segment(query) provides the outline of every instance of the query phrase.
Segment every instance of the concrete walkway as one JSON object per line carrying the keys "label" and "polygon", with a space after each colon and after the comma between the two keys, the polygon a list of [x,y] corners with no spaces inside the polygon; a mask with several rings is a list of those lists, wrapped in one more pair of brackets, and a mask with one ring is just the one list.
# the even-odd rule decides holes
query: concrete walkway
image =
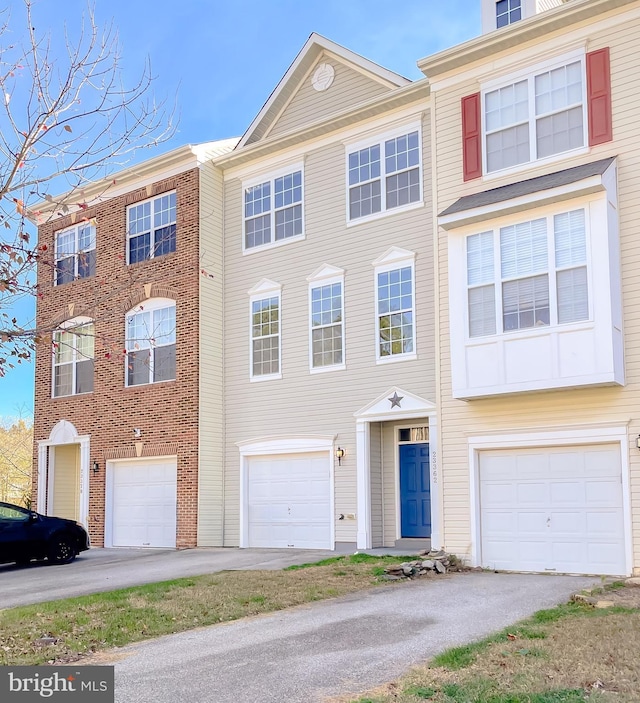
{"label": "concrete walkway", "polygon": [[174,703],[183,699],[193,703],[312,703],[334,694],[354,695],[398,676],[412,666],[447,648],[479,639],[543,608],[566,602],[572,593],[596,582],[595,578],[547,575],[500,574],[473,572],[384,587],[276,613],[174,635],[112,651],[100,663],[115,663],[117,703]]}

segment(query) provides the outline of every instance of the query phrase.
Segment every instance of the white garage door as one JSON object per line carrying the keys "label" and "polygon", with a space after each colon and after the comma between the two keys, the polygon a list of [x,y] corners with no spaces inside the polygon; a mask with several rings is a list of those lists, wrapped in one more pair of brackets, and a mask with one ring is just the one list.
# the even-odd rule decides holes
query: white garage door
{"label": "white garage door", "polygon": [[119,462],[114,465],[112,476],[112,546],[129,547],[176,547],[176,505],[177,461],[173,460],[152,460],[148,462]]}
{"label": "white garage door", "polygon": [[332,549],[331,537],[330,474],[328,453],[251,457],[248,462],[248,542],[250,547],[262,547],[281,548],[286,547]]}
{"label": "white garage door", "polygon": [[607,574],[619,575],[625,573],[624,526],[620,454],[618,445],[597,445],[599,446],[487,451],[480,453],[480,497],[482,566],[504,570]]}

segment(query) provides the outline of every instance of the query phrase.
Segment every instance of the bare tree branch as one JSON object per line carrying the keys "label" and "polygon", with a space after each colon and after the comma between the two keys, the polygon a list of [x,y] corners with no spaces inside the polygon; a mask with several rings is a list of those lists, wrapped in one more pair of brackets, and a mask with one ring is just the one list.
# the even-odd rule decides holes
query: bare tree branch
{"label": "bare tree branch", "polygon": [[[82,19],[77,34],[66,31],[59,37],[39,33],[32,0],[22,0],[23,18],[12,17],[7,10],[0,13],[0,99],[0,376],[12,365],[31,358],[34,343],[51,337],[52,329],[37,329],[31,321],[19,321],[7,311],[22,297],[39,294],[33,277],[35,264],[54,266],[53,253],[38,247],[28,230],[76,207],[87,208],[82,187],[103,179],[126,163],[136,150],[157,145],[174,135],[173,113],[164,102],[156,103],[150,91],[153,81],[151,66],[148,60],[132,85],[125,85],[122,75],[122,58],[116,31],[112,24],[101,30],[89,9]],[[132,284],[129,276],[111,286],[96,285],[96,303]],[[65,192],[64,196],[45,212],[38,211],[37,202],[54,203],[53,192]],[[11,42],[10,38],[21,35],[21,39]],[[24,29],[16,31],[16,22]]]}

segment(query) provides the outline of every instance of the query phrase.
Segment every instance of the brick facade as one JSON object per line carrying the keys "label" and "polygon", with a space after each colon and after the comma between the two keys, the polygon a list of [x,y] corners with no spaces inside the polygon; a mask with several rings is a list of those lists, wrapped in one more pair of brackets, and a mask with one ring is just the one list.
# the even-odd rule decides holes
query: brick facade
{"label": "brick facade", "polygon": [[[96,273],[94,277],[77,280],[57,287],[53,285],[53,266],[45,260],[38,267],[38,286],[37,325],[46,327],[83,314],[94,319],[96,335],[93,393],[52,399],[52,362],[50,344],[44,340],[37,348],[35,370],[35,447],[34,462],[37,467],[37,442],[48,438],[53,427],[62,419],[73,423],[79,435],[90,435],[90,463],[97,461],[101,470],[95,474],[90,471],[88,528],[93,546],[104,545],[106,460],[142,456],[177,455],[177,548],[196,546],[198,487],[198,404],[199,266],[198,251],[199,229],[199,170],[195,168],[177,176],[111,199],[88,209],[40,226],[39,242],[53,258],[55,232],[70,226],[82,218],[96,219]],[[125,387],[124,337],[126,312],[150,297],[166,297],[176,301],[176,381]],[[126,206],[176,189],[176,252],[128,266],[126,262]],[[134,438],[133,428],[141,428],[141,439]],[[34,471],[34,499],[37,492],[37,477]]]}

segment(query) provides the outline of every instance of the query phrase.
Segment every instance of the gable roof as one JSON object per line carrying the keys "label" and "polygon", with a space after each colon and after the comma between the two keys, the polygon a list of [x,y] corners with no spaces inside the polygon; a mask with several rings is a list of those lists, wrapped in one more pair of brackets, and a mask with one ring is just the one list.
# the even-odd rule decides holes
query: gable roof
{"label": "gable roof", "polygon": [[319,58],[325,53],[330,53],[340,60],[385,86],[390,90],[410,84],[410,80],[367,59],[316,33],[312,33],[294,60],[238,143],[238,147],[242,147],[260,139],[275,120],[283,108],[296,92],[301,82]]}

